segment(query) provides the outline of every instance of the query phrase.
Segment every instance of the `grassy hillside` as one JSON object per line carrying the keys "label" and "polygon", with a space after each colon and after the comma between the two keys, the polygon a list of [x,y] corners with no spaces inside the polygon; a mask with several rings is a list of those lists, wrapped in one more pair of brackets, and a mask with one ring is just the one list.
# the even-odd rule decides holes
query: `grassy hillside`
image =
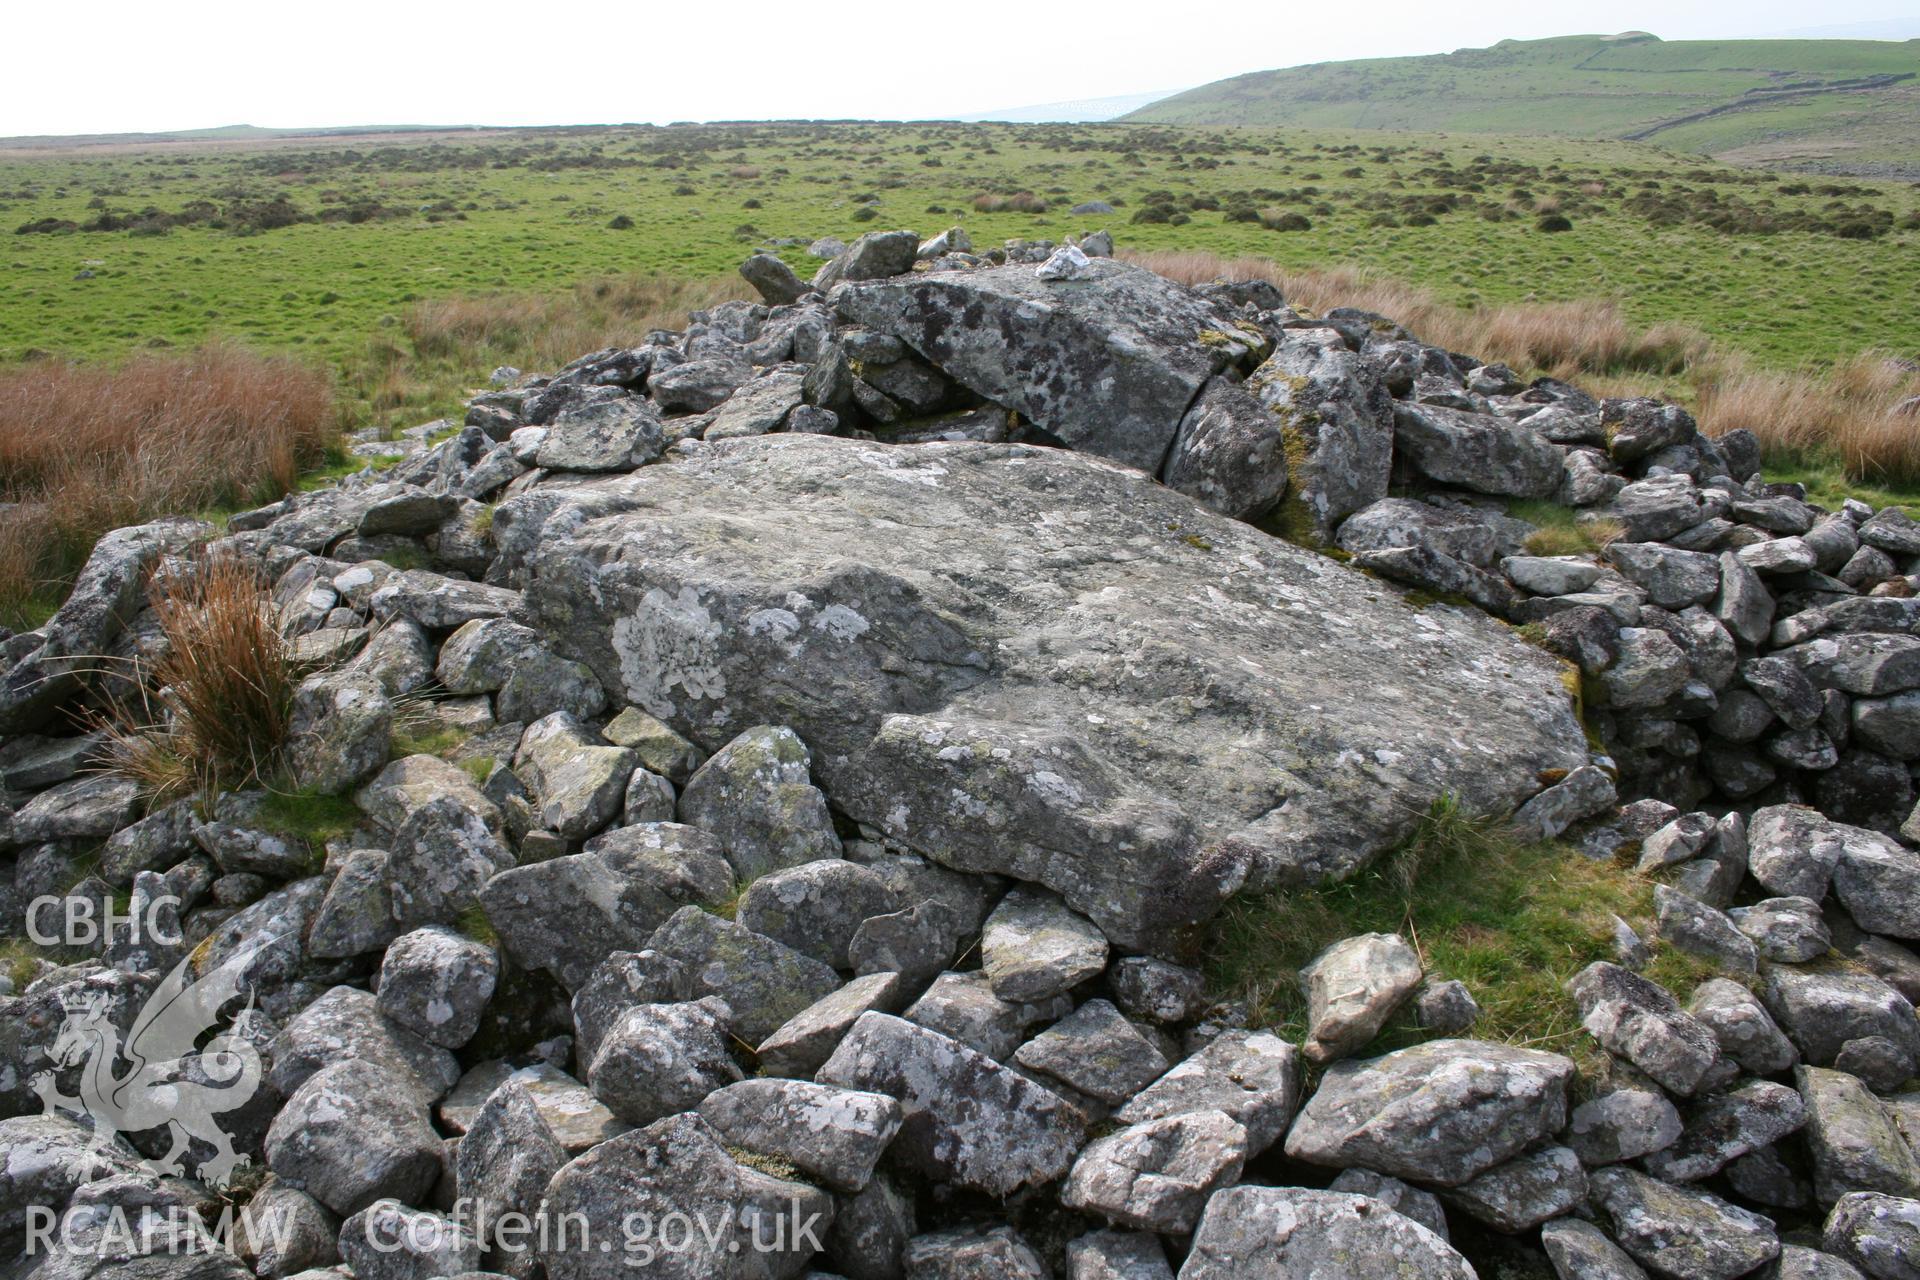
{"label": "grassy hillside", "polygon": [[1127,119],[1162,123],[1456,131],[1643,140],[1747,163],[1920,178],[1920,42],[1853,40],[1663,41],[1643,33],[1518,41],[1430,56],[1327,63],[1252,73],[1197,88],[1150,105]]}

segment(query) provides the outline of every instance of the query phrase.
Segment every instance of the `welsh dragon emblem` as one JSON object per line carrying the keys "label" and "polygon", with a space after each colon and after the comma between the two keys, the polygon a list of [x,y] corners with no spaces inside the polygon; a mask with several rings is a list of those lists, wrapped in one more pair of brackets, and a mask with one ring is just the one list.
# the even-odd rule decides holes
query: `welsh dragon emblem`
{"label": "welsh dragon emblem", "polygon": [[183,1175],[190,1143],[196,1139],[214,1148],[214,1156],[200,1164],[196,1177],[214,1188],[225,1188],[250,1159],[234,1151],[231,1139],[214,1117],[244,1105],[258,1091],[263,1069],[257,1049],[240,1033],[253,1009],[252,991],[229,1025],[201,1047],[200,1040],[219,1023],[221,1009],[241,995],[247,965],[273,938],[232,956],[196,981],[190,973],[191,957],[182,960],[147,999],[123,1041],[105,992],[70,993],[63,1000],[65,1019],[49,1055],[59,1069],[82,1064],[76,1097],[61,1093],[53,1071],[38,1072],[29,1082],[50,1113],[65,1111],[92,1128],[92,1148],[104,1166],[117,1135],[167,1127],[172,1145],[163,1157],[142,1162],[157,1174]]}

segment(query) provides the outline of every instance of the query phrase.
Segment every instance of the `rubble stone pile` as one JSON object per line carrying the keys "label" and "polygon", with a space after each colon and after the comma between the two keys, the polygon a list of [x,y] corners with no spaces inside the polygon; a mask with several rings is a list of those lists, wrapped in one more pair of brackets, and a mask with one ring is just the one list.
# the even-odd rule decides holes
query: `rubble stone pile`
{"label": "rubble stone pile", "polygon": [[[1751,432],[1709,438],[1675,405],[1605,398],[1427,345],[1385,316],[1297,311],[1260,281],[1185,287],[1113,258],[1107,235],[977,252],[959,230],[862,235],[804,281],[772,254],[741,268],[760,295],[540,377],[503,369],[460,422],[360,442],[365,472],[212,525],[175,519],[108,534],[49,623],[0,643],[0,935],[23,957],[0,983],[0,1239],[20,1277],[609,1277],[1165,1280],[1536,1274],[1569,1280],[1920,1277],[1920,885],[1920,529],[1899,510],[1819,509],[1798,486],[1765,483]],[[1297,1045],[1211,993],[1199,967],[1213,918],[1237,895],[1339,882],[1402,842],[1438,802],[1652,877],[1657,923],[1568,984],[1585,1058],[1474,1037],[1475,993],[1396,934],[1342,939],[1300,973],[1309,1025]],[[166,801],[112,770],[96,712],[134,696],[168,643],[149,590],[210,556],[244,559],[303,671],[282,769],[264,786]],[[1721,976],[1670,991],[1642,973],[1656,948],[1690,953]],[[54,917],[119,922],[54,954],[17,945]],[[194,1252],[217,1208],[246,1188],[234,1252]],[[321,834],[285,821],[286,794],[345,817]],[[104,1235],[114,1213],[173,1227],[125,1247]],[[1380,1031],[1411,1009],[1425,1040],[1381,1053]],[[73,1224],[51,1252],[30,1234],[42,1207]]]}

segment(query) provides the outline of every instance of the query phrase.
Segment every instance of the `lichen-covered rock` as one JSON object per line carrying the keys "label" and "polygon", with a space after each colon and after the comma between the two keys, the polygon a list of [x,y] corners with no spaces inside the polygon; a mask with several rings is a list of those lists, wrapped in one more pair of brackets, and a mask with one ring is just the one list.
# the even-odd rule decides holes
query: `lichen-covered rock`
{"label": "lichen-covered rock", "polygon": [[735,918],[746,927],[843,971],[854,967],[847,950],[861,926],[870,917],[888,914],[904,908],[897,892],[874,870],[836,857],[810,862],[769,873],[751,882],[739,903]]}
{"label": "lichen-covered rock", "polygon": [[524,968],[545,970],[571,990],[577,990],[599,962],[616,951],[642,951],[655,930],[684,905],[719,903],[732,893],[735,881],[715,839],[702,832],[672,823],[621,828],[595,840],[580,854],[557,857],[503,872],[487,882],[480,901],[507,954]]}
{"label": "lichen-covered rock", "polygon": [[587,1086],[544,1060],[516,1071],[506,1063],[495,1059],[472,1068],[437,1109],[441,1127],[451,1135],[463,1135],[478,1123],[479,1115],[496,1092],[509,1082],[525,1092],[556,1140],[569,1156],[576,1155],[630,1128],[593,1097]]}
{"label": "lichen-covered rock", "polygon": [[1586,1165],[1594,1167],[1636,1159],[1665,1149],[1679,1139],[1683,1130],[1682,1120],[1675,1106],[1659,1092],[1637,1089],[1619,1089],[1604,1093],[1573,1108],[1565,1139]]}
{"label": "lichen-covered rock", "polygon": [[1206,999],[1203,975],[1196,970],[1147,956],[1127,956],[1116,960],[1109,969],[1108,977],[1115,1002],[1128,1016],[1161,1023],[1179,1023],[1191,1020],[1202,1008]]}
{"label": "lichen-covered rock", "polygon": [[1118,1225],[1173,1234],[1190,1232],[1213,1192],[1238,1180],[1247,1155],[1246,1129],[1218,1110],[1179,1114],[1133,1126],[1091,1143],[1078,1157],[1060,1194],[1067,1207],[1103,1216]]}
{"label": "lichen-covered rock", "polygon": [[1792,1088],[1766,1081],[1753,1081],[1733,1090],[1712,1094],[1691,1106],[1686,1113],[1684,1130],[1677,1142],[1648,1156],[1643,1165],[1649,1173],[1669,1183],[1693,1182],[1714,1174],[1742,1155],[1768,1146],[1797,1131],[1807,1120],[1807,1110],[1800,1094]]}
{"label": "lichen-covered rock", "polygon": [[310,677],[296,690],[288,733],[288,764],[301,785],[327,795],[345,793],[369,777],[387,761],[394,709],[381,684],[369,675],[341,672]]}
{"label": "lichen-covered rock", "polygon": [[1153,1043],[1123,1017],[1112,1003],[1098,999],[1090,1001],[1019,1048],[1014,1057],[1020,1066],[1060,1081],[1074,1091],[1109,1105],[1118,1105],[1133,1097],[1168,1070],[1167,1060]]}
{"label": "lichen-covered rock", "polygon": [[1895,989],[1871,975],[1841,971],[1825,972],[1778,966],[1769,972],[1761,999],[1810,1065],[1832,1065],[1850,1041],[1871,1038],[1884,1039],[1911,1064],[1920,1063],[1920,1024],[1912,1004]]}
{"label": "lichen-covered rock", "polygon": [[1446,1192],[1445,1199],[1474,1218],[1504,1233],[1518,1233],[1565,1214],[1585,1202],[1589,1183],[1580,1158],[1567,1146],[1548,1146],[1506,1162]]}
{"label": "lichen-covered rock", "polygon": [[1242,334],[1232,314],[1144,269],[1108,259],[1091,262],[1087,280],[1048,283],[1023,266],[905,276],[844,287],[832,299],[841,317],[902,340],[947,375],[994,403],[1016,411],[1069,446],[1155,474],[1166,457],[1183,417],[1210,377],[1265,341],[1258,334]]}
{"label": "lichen-covered rock", "polygon": [[1920,1280],[1920,1200],[1859,1191],[1842,1197],[1834,1206],[1824,1226],[1823,1241],[1827,1251],[1856,1265],[1874,1280]]}
{"label": "lichen-covered rock", "polygon": [[1566,1088],[1573,1075],[1573,1062],[1558,1055],[1481,1041],[1439,1039],[1366,1061],[1345,1060],[1331,1067],[1287,1134],[1286,1153],[1297,1160],[1336,1168],[1363,1167],[1394,1176],[1446,1186],[1459,1186],[1562,1128],[1567,1116]]}
{"label": "lichen-covered rock", "polygon": [[1067,1280],[1175,1280],[1160,1239],[1149,1233],[1100,1230],[1074,1239],[1067,1244]]}
{"label": "lichen-covered rock", "polygon": [[499,873],[514,867],[514,855],[489,827],[482,813],[464,803],[464,797],[452,795],[433,798],[412,811],[396,831],[386,862],[387,889],[394,920],[404,926],[453,923],[480,900],[489,882]]}
{"label": "lichen-covered rock", "polygon": [[1091,922],[1068,908],[1056,895],[1023,886],[1010,891],[988,917],[981,942],[981,965],[997,996],[1016,1002],[1041,1000],[1062,994],[1106,969],[1108,941]]}
{"label": "lichen-covered rock", "polygon": [[1920,1157],[1904,1137],[1893,1113],[1853,1075],[1829,1069],[1803,1066],[1796,1069],[1795,1078],[1807,1109],[1805,1140],[1813,1158],[1815,1195],[1823,1203],[1831,1204],[1848,1193],[1870,1191],[1899,1196],[1920,1195]]}
{"label": "lichen-covered rock", "polygon": [[327,1266],[340,1260],[337,1244],[340,1227],[339,1220],[313,1197],[270,1176],[235,1218],[234,1251],[261,1276],[286,1276],[310,1267]]}
{"label": "lichen-covered rock", "polygon": [[1394,407],[1394,460],[1439,483],[1491,494],[1523,498],[1548,498],[1559,490],[1566,470],[1561,450],[1526,426],[1500,417],[1428,404],[1401,402]]}
{"label": "lichen-covered rock", "polygon": [[1541,1242],[1560,1280],[1645,1280],[1646,1273],[1595,1225],[1570,1215],[1544,1224],[1541,1230]]}
{"label": "lichen-covered rock", "polygon": [[595,1097],[622,1119],[638,1126],[694,1109],[711,1093],[743,1078],[728,1048],[732,1017],[724,1002],[712,997],[697,1001],[633,1006],[621,1013],[603,1033],[587,1076]]}
{"label": "lichen-covered rock", "polygon": [[566,711],[555,711],[527,727],[515,756],[514,769],[536,799],[536,816],[539,827],[575,839],[592,834],[608,824],[621,809],[628,781],[639,761],[630,751],[604,743]]}
{"label": "lichen-covered rock", "polygon": [[1294,1118],[1302,1093],[1300,1050],[1272,1033],[1229,1030],[1215,1037],[1203,1048],[1172,1068],[1115,1114],[1120,1123],[1133,1124],[1196,1111],[1219,1110],[1240,1123],[1247,1132],[1249,1157],[1259,1154],[1280,1138]]}
{"label": "lichen-covered rock", "polygon": [[1418,955],[1396,934],[1363,934],[1337,942],[1318,955],[1299,973],[1308,1001],[1308,1026],[1304,1052],[1309,1060],[1320,1065],[1363,1049],[1417,988],[1423,975]]}
{"label": "lichen-covered rock", "polygon": [[351,1215],[386,1197],[415,1204],[432,1188],[442,1171],[442,1143],[428,1121],[424,1102],[409,1084],[373,1062],[347,1059],[314,1071],[291,1095],[271,1126],[264,1145],[267,1165],[283,1183],[306,1192],[338,1215]]}
{"label": "lichen-covered rock", "polygon": [[1626,1059],[1666,1089],[1679,1096],[1690,1096],[1704,1081],[1720,1056],[1718,1042],[1712,1031],[1684,1011],[1665,989],[1618,966],[1598,961],[1569,980],[1568,989],[1582,1013],[1584,1027],[1605,1049]]}
{"label": "lichen-covered rock", "polygon": [[907,1242],[904,1254],[907,1275],[913,1280],[962,1280],[990,1276],[1000,1280],[1049,1280],[1049,1271],[1040,1257],[1026,1241],[1010,1226],[965,1226],[918,1236]]}
{"label": "lichen-covered rock", "polygon": [[683,968],[676,960],[654,950],[636,952],[614,951],[595,967],[574,993],[570,1003],[576,1060],[590,1064],[596,1055],[602,1035],[627,1009],[636,1005],[669,1003],[686,984]]}
{"label": "lichen-covered rock", "polygon": [[1677,1280],[1730,1280],[1747,1274],[1778,1254],[1780,1245],[1773,1222],[1704,1192],[1670,1185],[1623,1167],[1609,1167],[1591,1175],[1595,1202],[1611,1217],[1617,1242],[1653,1274]]}
{"label": "lichen-covered rock", "polygon": [[723,920],[697,907],[684,907],[669,918],[654,933],[648,945],[680,962],[686,983],[682,999],[719,996],[731,1011],[732,1030],[748,1044],[758,1043],[775,1032],[792,1017],[840,987],[839,977],[830,967],[732,921]]}
{"label": "lichen-covered rock", "polygon": [[[658,1280],[794,1280],[827,1236],[834,1212],[830,1196],[808,1185],[776,1178],[734,1161],[698,1115],[680,1115],[613,1138],[563,1167],[549,1186],[535,1253],[551,1280],[625,1280],[641,1265]],[[707,1225],[682,1240],[676,1232],[662,1233],[662,1224],[675,1213]],[[563,1233],[559,1224],[571,1220],[577,1225]]]}
{"label": "lichen-covered rock", "polygon": [[[531,608],[618,696],[713,747],[758,724],[788,724],[811,747],[817,779],[839,809],[963,870],[1001,872],[1047,884],[1120,944],[1152,951],[1247,883],[1302,882],[1347,872],[1390,843],[1443,791],[1477,812],[1506,811],[1537,789],[1537,771],[1586,763],[1554,659],[1457,610],[1412,612],[1348,569],[1206,512],[1146,480],[1078,454],[1007,446],[934,444],[893,451],[851,441],[783,434],[720,444],[690,461],[568,491],[562,513],[532,505],[540,491],[503,503],[495,527],[515,526]],[[1061,512],[1072,512],[1075,546],[1126,548],[1119,556],[1059,557]],[[1200,711],[1172,692],[1198,682],[1217,690]],[[1013,576],[1032,589],[983,595],[978,584]],[[1196,624],[1215,640],[1194,646]]]}
{"label": "lichen-covered rock", "polygon": [[342,1260],[352,1269],[356,1280],[420,1280],[425,1277],[462,1275],[479,1269],[482,1250],[480,1240],[455,1221],[390,1200],[382,1200],[349,1217],[340,1230],[339,1247]]}
{"label": "lichen-covered rock", "polygon": [[794,1077],[811,1076],[831,1055],[841,1039],[863,1014],[872,1011],[891,1013],[898,1007],[900,984],[897,973],[877,973],[859,977],[792,1016],[757,1046],[756,1057],[762,1069],[769,1074]]}
{"label": "lichen-covered rock", "polygon": [[1471,1280],[1477,1273],[1449,1244],[1424,1227],[1366,1196],[1293,1188],[1234,1187],[1212,1196],[1193,1239],[1193,1248],[1181,1270],[1182,1280],[1236,1280],[1257,1276],[1388,1275],[1409,1280]]}
{"label": "lichen-covered rock", "polygon": [[1746,987],[1725,979],[1710,979],[1695,989],[1688,1011],[1714,1033],[1723,1054],[1756,1075],[1775,1075],[1790,1069],[1798,1060],[1798,1052],[1761,1003]]}
{"label": "lichen-covered rock", "polygon": [[524,1086],[510,1077],[489,1097],[456,1147],[453,1165],[456,1194],[467,1209],[466,1221],[483,1248],[495,1253],[495,1260],[517,1270],[513,1234],[502,1221],[504,1215],[517,1214],[532,1222],[551,1179],[567,1161],[567,1154]]}
{"label": "lichen-covered rock", "polygon": [[1161,475],[1166,485],[1225,515],[1251,521],[1271,509],[1285,493],[1289,476],[1283,427],[1261,402],[1236,383],[1218,377],[1210,380],[1183,417]]}
{"label": "lichen-covered rock", "polygon": [[902,1166],[927,1178],[1004,1197],[1024,1186],[1044,1184],[1064,1175],[1083,1141],[1086,1124],[1077,1110],[1048,1091],[949,1038],[885,1014],[871,1012],[862,1016],[818,1073],[819,1082],[889,1095],[901,1104],[905,1119],[894,1143],[894,1157]]}
{"label": "lichen-covered rock", "polygon": [[499,978],[499,960],[492,947],[442,927],[428,927],[405,934],[388,946],[381,965],[377,1001],[381,1013],[429,1042],[456,1050],[473,1038]]}
{"label": "lichen-covered rock", "polygon": [[451,1053],[382,1015],[375,995],[343,984],[332,988],[306,1006],[283,1027],[273,1043],[267,1080],[283,1096],[290,1096],[315,1070],[347,1060],[367,1062],[384,1069],[394,1081],[429,1103],[445,1094],[461,1074]]}
{"label": "lichen-covered rock", "polygon": [[681,820],[715,834],[742,882],[750,882],[770,872],[842,855],[824,795],[810,781],[811,756],[806,746],[791,729],[761,725],[743,732],[714,754],[688,780],[678,801]]}
{"label": "lichen-covered rock", "polygon": [[1290,456],[1287,503],[1299,513],[1302,536],[1330,541],[1345,518],[1386,497],[1390,477],[1394,434],[1394,406],[1376,364],[1350,349],[1333,329],[1303,329],[1281,333],[1273,354],[1248,378],[1246,386],[1280,423]]}
{"label": "lichen-covered rock", "polygon": [[797,1080],[757,1079],[740,1081],[709,1094],[697,1110],[729,1146],[785,1160],[839,1192],[858,1192],[868,1184],[881,1157],[903,1121],[900,1105],[889,1096]]}

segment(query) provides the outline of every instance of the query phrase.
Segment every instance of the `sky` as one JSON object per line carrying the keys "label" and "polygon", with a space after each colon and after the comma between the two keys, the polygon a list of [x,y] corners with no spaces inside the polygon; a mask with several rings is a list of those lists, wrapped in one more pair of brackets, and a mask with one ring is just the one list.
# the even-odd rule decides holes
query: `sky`
{"label": "sky", "polygon": [[1120,0],[1098,5],[1036,5],[1030,0],[976,0],[950,8],[891,0],[834,0],[818,7],[750,0],[684,0],[419,3],[414,0],[177,0],[91,0],[83,4],[23,3],[8,5],[0,56],[0,136],[178,130],[244,123],[273,127],[403,124],[519,125],[787,118],[947,119],[1040,103],[1183,88],[1250,71],[1326,60],[1434,53],[1510,39],[1645,28],[1665,38],[1743,38],[1871,23],[1875,32],[1920,37],[1920,12],[1910,0],[1832,0],[1811,12],[1802,0],[1554,0],[1372,0],[1366,5],[1144,3]]}

